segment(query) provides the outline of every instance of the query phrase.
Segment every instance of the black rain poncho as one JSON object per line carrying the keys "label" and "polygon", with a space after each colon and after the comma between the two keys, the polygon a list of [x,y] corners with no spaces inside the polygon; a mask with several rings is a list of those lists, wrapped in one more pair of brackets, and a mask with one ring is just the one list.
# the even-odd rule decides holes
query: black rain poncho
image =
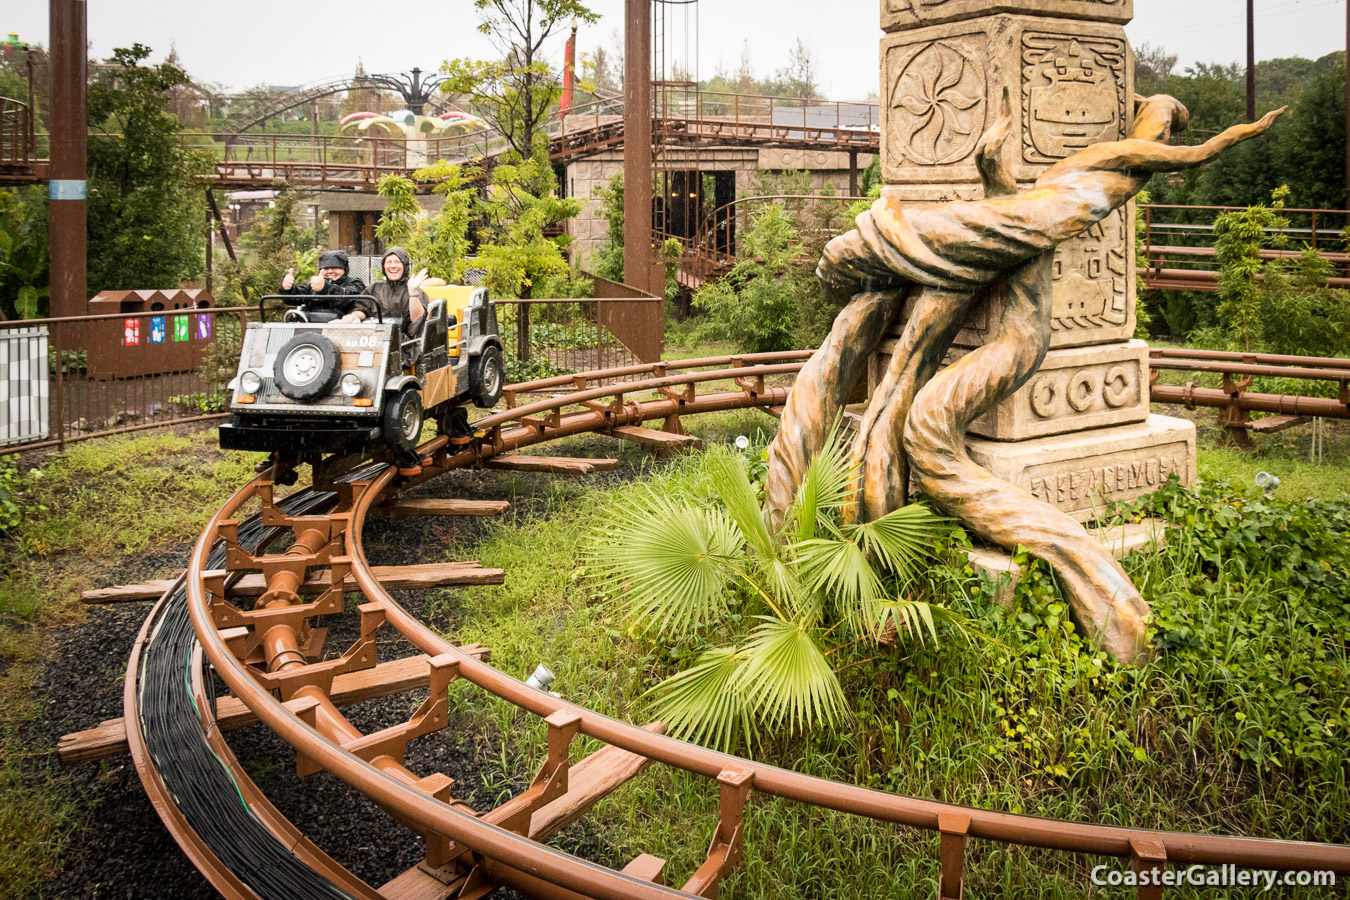
{"label": "black rain poncho", "polygon": [[[344,275],[336,280],[326,279],[322,289],[315,291],[306,279],[297,278],[290,289],[280,288],[279,293],[288,296],[312,296],[349,297],[366,293],[366,285],[362,279],[348,275],[349,263],[348,255],[342,250],[329,250],[320,255],[318,265],[318,269],[331,268],[342,268]],[[336,300],[333,307],[339,312],[345,314],[361,306],[353,300]]]}

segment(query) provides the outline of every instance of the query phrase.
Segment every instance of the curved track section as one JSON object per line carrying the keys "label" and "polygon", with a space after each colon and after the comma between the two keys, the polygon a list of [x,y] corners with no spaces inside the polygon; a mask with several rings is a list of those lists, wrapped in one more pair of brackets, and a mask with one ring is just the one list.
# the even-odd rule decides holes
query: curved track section
{"label": "curved track section", "polygon": [[[357,884],[331,860],[304,861],[294,853],[295,838],[271,830],[262,818],[275,822],[280,816],[256,796],[252,807],[243,794],[250,785],[227,748],[212,746],[213,718],[205,729],[202,710],[212,699],[201,689],[200,654],[186,603],[185,579],[180,579],[151,611],[133,654],[127,677],[129,735],[138,772],[159,813],[166,815],[165,801],[171,802],[179,826],[174,837],[196,836],[185,848],[198,866],[225,895],[337,900],[377,896],[366,886]],[[306,490],[277,505],[292,515],[321,513],[334,506],[335,494]],[[256,551],[281,534],[281,529],[265,527],[257,515],[240,527],[240,542]],[[210,551],[209,563],[217,568],[227,564],[225,547],[220,543]],[[335,878],[320,873],[316,861]]]}
{"label": "curved track section", "polygon": [[[781,406],[788,388],[766,386],[766,378],[794,373],[804,355],[763,354],[597,372],[514,386],[507,409],[479,421],[472,439],[437,438],[421,449],[432,459],[419,476],[402,480],[391,466],[375,465],[320,486],[338,497],[327,514],[272,503],[276,467],[242,489],[215,515],[198,540],[185,581],[186,605],[201,651],[238,699],[296,750],[299,775],[327,769],[427,839],[427,861],[379,891],[385,897],[479,898],[503,883],[539,897],[648,898],[715,896],[720,879],[738,862],[746,838],[742,810],[751,791],[940,833],[941,897],[960,897],[965,849],[970,838],[1129,858],[1137,869],[1200,864],[1350,872],[1350,846],[1155,831],[1049,820],[927,801],[824,780],[697,747],[612,719],[533,689],[438,636],[401,607],[380,584],[364,557],[360,532],[370,509],[410,484],[452,469],[482,465],[499,454],[573,433],[606,432],[660,418],[677,434],[680,416],[718,409]],[[162,613],[150,633],[169,638],[154,685],[127,706],[161,752],[141,768],[148,790],[162,778],[184,788],[154,799],[171,832],[217,888],[229,896],[301,896],[256,880],[259,829],[235,815],[210,823],[182,809],[197,803],[196,778],[208,779],[217,814],[228,779],[205,771],[220,746],[191,733],[214,722],[182,698],[167,702],[155,694],[193,681],[190,639],[180,621],[167,631]],[[616,872],[539,844],[615,786],[594,773],[617,768],[635,775],[649,760],[680,768],[718,782],[721,815],[705,862],[679,890],[660,884],[662,861],[644,856]],[[437,774],[418,776],[401,765],[406,741],[446,726],[449,688],[461,679],[544,719],[548,727],[548,757],[529,789],[492,811],[479,812],[454,799],[450,779]],[[406,724],[361,735],[330,699],[333,676],[373,666],[375,641],[389,627],[425,655],[430,696]],[[362,638],[342,656],[312,664],[303,655],[309,617],[340,611],[349,576],[368,601],[360,609]],[[233,516],[252,500],[262,501],[261,525],[295,534],[285,554],[269,554]],[[269,590],[256,602],[240,606],[228,589],[235,572],[263,571]],[[568,747],[582,733],[609,745],[590,759],[570,764]],[[134,654],[128,680],[151,686],[140,666],[144,637]],[[317,576],[322,592],[317,600],[301,599],[298,585]],[[571,389],[566,393],[514,407],[522,393]],[[738,390],[698,395],[698,386],[730,379]],[[596,381],[645,375],[642,380],[593,388]],[[232,807],[257,789],[242,783]],[[164,713],[143,718],[151,699]],[[195,761],[173,759],[185,746]],[[200,844],[216,852],[204,865]],[[284,819],[264,831],[285,832]]]}

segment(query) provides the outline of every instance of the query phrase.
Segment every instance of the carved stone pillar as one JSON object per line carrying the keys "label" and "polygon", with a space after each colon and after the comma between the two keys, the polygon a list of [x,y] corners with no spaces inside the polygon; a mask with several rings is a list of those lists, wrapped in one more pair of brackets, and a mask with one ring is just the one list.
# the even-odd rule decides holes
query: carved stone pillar
{"label": "carved stone pillar", "polygon": [[[1090,144],[1126,137],[1133,113],[1133,58],[1122,27],[1132,18],[1132,0],[881,0],[881,73],[883,193],[911,203],[982,198],[975,145],[993,121],[1005,90],[1018,127],[1004,152],[1009,171],[1025,186],[1057,161]],[[1038,372],[1021,388],[973,423],[967,446],[977,464],[1084,522],[1094,518],[1109,500],[1129,500],[1157,489],[1172,473],[1189,485],[1195,475],[1195,429],[1190,421],[1149,414],[1147,344],[1134,339],[1136,294],[1133,202],[1056,250],[1053,268],[1053,314],[1051,348]],[[983,344],[988,329],[984,310],[977,305],[957,337],[948,362]],[[907,316],[904,310],[869,367],[869,387],[875,388]]]}

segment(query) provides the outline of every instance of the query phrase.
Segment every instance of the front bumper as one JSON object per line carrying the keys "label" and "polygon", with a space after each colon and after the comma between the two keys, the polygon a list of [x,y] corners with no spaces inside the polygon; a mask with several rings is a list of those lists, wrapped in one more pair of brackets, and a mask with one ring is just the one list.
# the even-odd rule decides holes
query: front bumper
{"label": "front bumper", "polygon": [[316,453],[351,453],[368,450],[382,441],[382,432],[377,423],[336,425],[328,422],[316,422],[302,419],[289,421],[285,425],[266,421],[252,421],[247,417],[232,415],[229,421],[221,424],[219,430],[221,449],[272,452],[288,456]]}

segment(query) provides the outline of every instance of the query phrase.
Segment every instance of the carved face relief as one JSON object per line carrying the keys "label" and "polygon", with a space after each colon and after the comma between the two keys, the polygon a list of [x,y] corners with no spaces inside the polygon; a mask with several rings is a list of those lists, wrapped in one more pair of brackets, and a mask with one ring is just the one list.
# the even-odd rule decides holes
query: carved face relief
{"label": "carved face relief", "polygon": [[967,37],[936,40],[915,48],[904,48],[910,55],[908,61],[898,67],[889,91],[890,129],[887,144],[894,164],[945,165],[961,161],[970,155],[985,128],[986,108],[986,81],[984,64]]}
{"label": "carved face relief", "polygon": [[1022,37],[1023,86],[1022,99],[1027,127],[1023,135],[1023,157],[1031,163],[1054,162],[1094,143],[1123,138],[1126,113],[1124,80],[1126,52],[1124,41],[1108,38],[1025,32]]}

